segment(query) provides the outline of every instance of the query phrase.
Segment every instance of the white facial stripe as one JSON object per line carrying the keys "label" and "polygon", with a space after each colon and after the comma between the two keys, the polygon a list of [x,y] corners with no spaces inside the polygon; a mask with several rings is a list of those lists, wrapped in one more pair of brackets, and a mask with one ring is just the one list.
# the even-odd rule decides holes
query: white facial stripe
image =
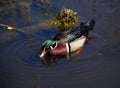
{"label": "white facial stripe", "polygon": [[53,51],[54,48],[51,46],[50,47]]}
{"label": "white facial stripe", "polygon": [[55,43],[55,47],[51,46],[50,47],[52,50],[56,48],[58,43],[56,41]]}
{"label": "white facial stripe", "polygon": [[59,43],[55,42],[56,44],[54,48],[56,48],[58,44]]}

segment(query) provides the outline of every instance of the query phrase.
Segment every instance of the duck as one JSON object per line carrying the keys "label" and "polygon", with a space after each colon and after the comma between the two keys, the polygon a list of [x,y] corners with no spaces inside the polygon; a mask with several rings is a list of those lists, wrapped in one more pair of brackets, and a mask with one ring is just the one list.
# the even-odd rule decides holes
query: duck
{"label": "duck", "polygon": [[89,31],[93,30],[95,24],[95,20],[91,19],[89,20],[88,20],[85,22],[81,22],[80,25],[75,27],[71,28],[70,29],[65,31],[59,32],[55,35],[53,36],[49,39],[42,43],[41,52],[39,55],[40,58],[42,58],[46,56],[65,56],[69,57],[71,53],[76,51],[81,48],[85,45],[85,42],[88,42],[89,38]]}

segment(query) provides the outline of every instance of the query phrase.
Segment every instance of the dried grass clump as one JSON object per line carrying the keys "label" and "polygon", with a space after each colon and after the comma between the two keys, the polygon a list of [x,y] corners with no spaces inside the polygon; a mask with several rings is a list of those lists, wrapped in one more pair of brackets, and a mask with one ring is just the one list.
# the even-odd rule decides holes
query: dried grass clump
{"label": "dried grass clump", "polygon": [[56,27],[61,31],[67,30],[72,27],[75,26],[78,20],[77,16],[77,12],[72,11],[74,10],[64,8],[60,10],[60,11],[55,18],[54,21],[51,21],[51,24]]}

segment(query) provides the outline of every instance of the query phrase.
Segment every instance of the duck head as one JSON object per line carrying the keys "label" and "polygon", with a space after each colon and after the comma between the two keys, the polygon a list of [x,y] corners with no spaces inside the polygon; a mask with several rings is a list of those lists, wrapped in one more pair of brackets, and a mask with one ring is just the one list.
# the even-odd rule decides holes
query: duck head
{"label": "duck head", "polygon": [[50,40],[46,40],[42,45],[41,50],[41,52],[42,50],[41,55],[39,55],[41,58],[48,54],[50,52],[57,47],[57,41]]}
{"label": "duck head", "polygon": [[46,56],[47,55],[51,55],[58,56],[61,55],[59,56],[63,55],[62,56],[67,54],[67,51],[66,44],[60,41],[48,40],[46,40],[42,45],[41,54],[38,56],[41,58]]}

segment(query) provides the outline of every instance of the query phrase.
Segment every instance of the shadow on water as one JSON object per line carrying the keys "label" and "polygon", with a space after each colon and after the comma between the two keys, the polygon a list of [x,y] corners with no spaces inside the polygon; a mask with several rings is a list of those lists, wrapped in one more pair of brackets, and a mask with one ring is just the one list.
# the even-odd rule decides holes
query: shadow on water
{"label": "shadow on water", "polygon": [[[119,0],[82,0],[84,1],[76,0],[70,0],[72,1],[66,0],[62,1],[58,0],[52,1],[54,0],[0,0],[0,23],[10,25],[19,28],[26,31],[32,35],[27,35],[26,33],[18,31],[12,30],[8,30],[4,27],[0,27],[0,84],[0,88],[81,88],[120,88],[120,70],[119,72],[120,66],[120,27],[119,25],[120,21],[120,17]],[[55,59],[55,63],[51,65],[43,65],[41,59],[37,56],[40,52],[41,47],[41,43],[52,36],[57,33],[56,29],[49,26],[43,23],[46,20],[50,19],[55,16],[56,13],[63,7],[69,8],[77,11],[79,16],[88,18],[93,18],[96,22],[95,28],[90,34],[91,37],[94,37],[84,47],[81,53],[71,57],[68,61],[66,57],[62,57]]]}

